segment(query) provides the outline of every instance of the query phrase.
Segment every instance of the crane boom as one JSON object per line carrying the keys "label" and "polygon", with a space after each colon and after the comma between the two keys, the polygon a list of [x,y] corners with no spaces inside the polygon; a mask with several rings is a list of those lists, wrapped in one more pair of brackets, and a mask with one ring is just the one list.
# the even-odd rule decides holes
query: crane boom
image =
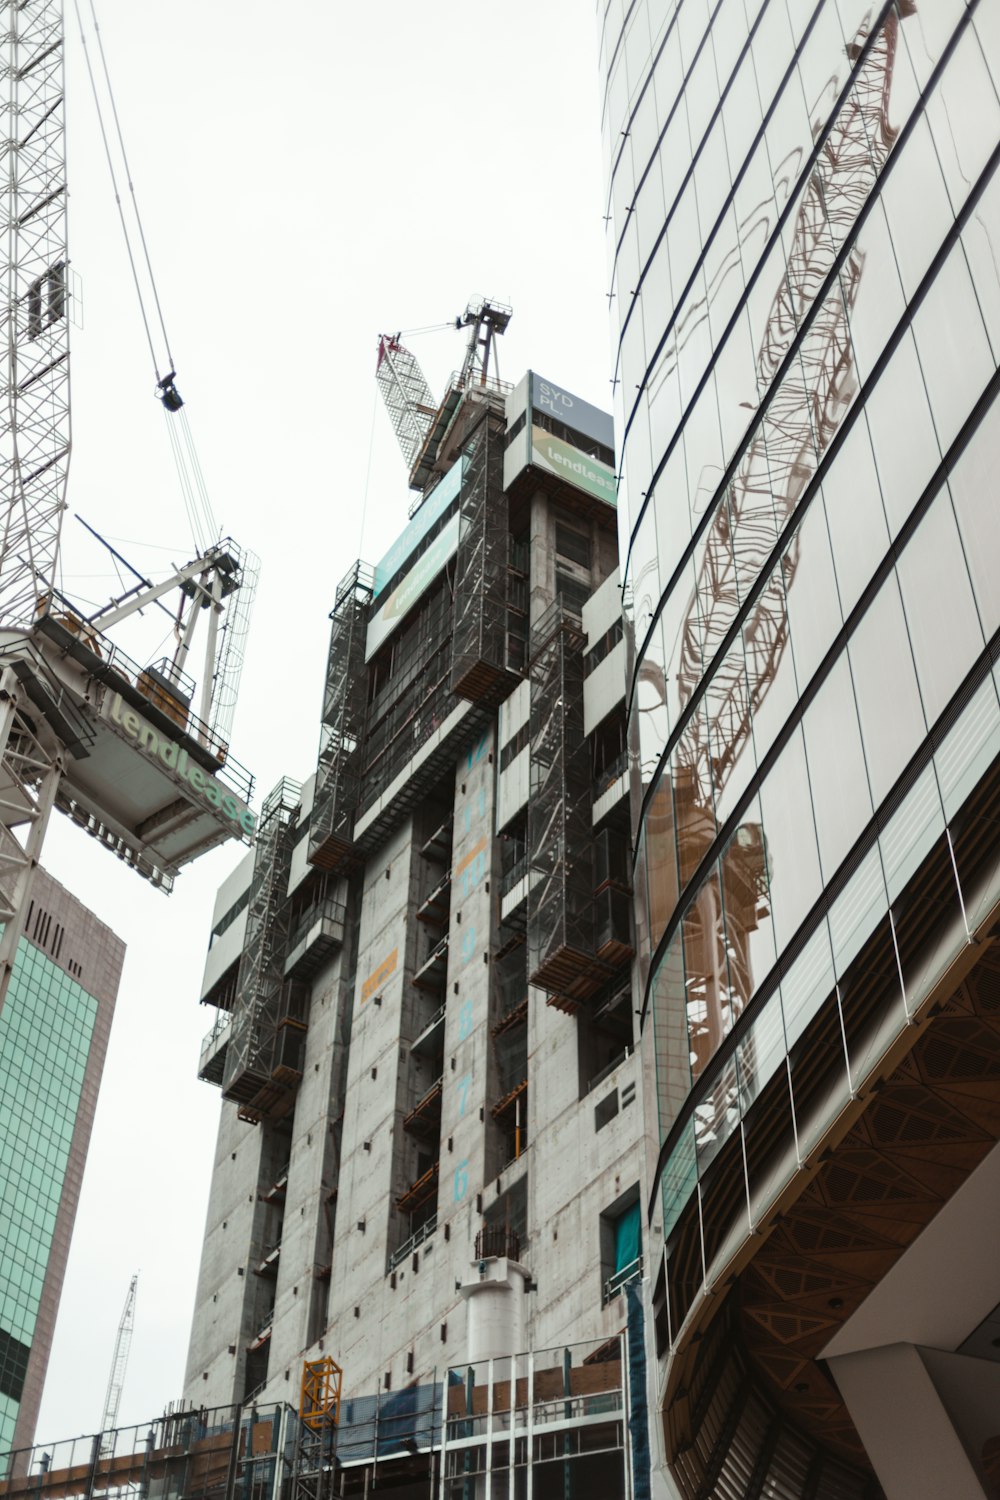
{"label": "crane boom", "polygon": [[138,1273],[132,1276],[117,1332],[100,1430],[102,1435],[101,1454],[112,1451],[133,1332]]}
{"label": "crane boom", "polygon": [[501,389],[496,370],[496,337],[505,333],[513,309],[493,298],[473,297],[453,323],[439,326],[469,329],[466,351],[461,369],[452,375],[442,404],[435,401],[417,358],[401,344],[401,335],[380,335],[376,373],[377,383],[410,474],[411,488],[424,489],[434,463],[421,472],[429,448],[434,451],[464,392],[474,387]]}
{"label": "crane boom", "polygon": [[426,437],[437,408],[429,386],[416,357],[401,344],[397,336],[380,335],[376,380],[407,466],[411,466]]}

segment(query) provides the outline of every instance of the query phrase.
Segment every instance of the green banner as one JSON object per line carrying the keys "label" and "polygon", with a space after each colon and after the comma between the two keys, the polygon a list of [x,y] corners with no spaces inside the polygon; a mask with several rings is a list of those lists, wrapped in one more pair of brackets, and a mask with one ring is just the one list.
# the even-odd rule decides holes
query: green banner
{"label": "green banner", "polygon": [[585,454],[574,446],[554,436],[539,426],[532,425],[532,462],[537,466],[560,477],[613,507],[617,504],[616,482],[612,469],[600,461]]}
{"label": "green banner", "polygon": [[434,539],[368,623],[366,641],[366,660],[370,658],[428,588],[457,549],[459,530],[459,517],[456,512]]}

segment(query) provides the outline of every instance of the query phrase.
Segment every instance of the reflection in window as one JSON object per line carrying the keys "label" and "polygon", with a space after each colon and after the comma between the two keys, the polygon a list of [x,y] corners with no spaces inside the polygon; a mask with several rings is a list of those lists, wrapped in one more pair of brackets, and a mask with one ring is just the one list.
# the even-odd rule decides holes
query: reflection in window
{"label": "reflection in window", "polygon": [[[842,623],[822,500],[815,506],[756,596],[738,637],[722,655],[728,634],[857,395],[858,383],[848,325],[866,276],[866,256],[855,246],[845,259],[840,280],[817,308],[816,293],[848,236],[897,137],[885,103],[899,20],[893,11],[869,50],[796,205],[757,297],[756,385],[764,400],[764,411],[724,494],[718,494],[717,471],[724,460],[715,387],[710,380],[687,420],[682,448],[671,456],[671,482],[656,499],[661,558],[675,556],[687,530],[677,490],[691,498],[695,526],[711,511],[694,556],[689,587],[678,586],[662,607],[662,638],[651,642],[646,677],[637,684],[641,715],[660,719],[642,743],[646,767],[665,726],[661,700],[670,696],[670,723],[687,709],[690,717],[671,757],[669,780],[647,803],[645,854],[653,941],[668,920],[676,878],[682,893],[717,837],[718,817],[725,817]],[[683,927],[690,1065],[698,1073],[751,996],[758,957],[770,967],[774,952],[790,938],[819,894],[821,877],[803,739],[798,733],[786,747],[760,795],[762,813],[748,815],[716,869],[689,905]],[[716,255],[710,282],[699,276],[657,367],[657,388],[680,381],[686,393],[705,365],[710,297],[736,267],[731,254]],[[781,147],[782,114],[771,130],[787,169],[786,195],[800,170],[809,133],[800,95],[787,116],[791,135]],[[670,225],[670,254],[675,286],[697,254],[691,203],[684,202]],[[838,818],[835,796],[823,805],[825,864],[838,863],[865,809]],[[724,377],[718,393],[729,407],[747,400],[751,371],[746,319],[739,322],[744,358],[719,364]],[[747,422],[742,410],[721,420],[727,439]],[[657,844],[676,840],[677,868],[661,857]],[[862,500],[881,517],[881,501],[871,482]],[[818,130],[831,101],[823,92],[813,124]],[[860,762],[856,713],[851,705],[855,751],[851,761]],[[773,192],[762,209],[765,228],[774,212]],[[740,224],[753,209],[745,199],[736,213]],[[854,37],[852,59],[867,38],[864,29]],[[795,661],[787,651],[790,613]],[[680,450],[685,454],[686,478],[675,461]],[[867,798],[863,773],[855,783]]]}
{"label": "reflection in window", "polygon": [[704,1070],[718,1046],[731,1029],[733,1022],[733,991],[731,987],[721,892],[717,869],[713,871],[688,908],[683,924],[685,977],[689,1051],[692,1076],[696,1077]]}
{"label": "reflection in window", "polygon": [[819,895],[822,884],[803,740],[800,729],[794,733],[764,784],[760,794],[767,853],[771,904],[776,940],[780,950],[788,942]]}

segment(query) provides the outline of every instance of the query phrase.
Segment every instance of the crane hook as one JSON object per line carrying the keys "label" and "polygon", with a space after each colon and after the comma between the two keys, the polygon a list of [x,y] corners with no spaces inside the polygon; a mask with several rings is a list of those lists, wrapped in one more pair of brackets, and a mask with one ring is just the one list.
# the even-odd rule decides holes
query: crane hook
{"label": "crane hook", "polygon": [[161,379],[157,383],[158,398],[162,403],[167,411],[173,413],[179,411],[184,404],[183,400],[176,388],[175,381],[176,372],[171,370]]}

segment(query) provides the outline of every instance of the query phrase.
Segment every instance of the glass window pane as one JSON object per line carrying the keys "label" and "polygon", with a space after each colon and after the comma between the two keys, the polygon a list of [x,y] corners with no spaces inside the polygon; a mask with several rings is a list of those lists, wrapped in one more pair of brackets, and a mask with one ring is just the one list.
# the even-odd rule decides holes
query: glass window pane
{"label": "glass window pane", "polygon": [[795,931],[820,892],[822,881],[814,830],[812,807],[808,782],[804,744],[800,731],[795,731],[760,791],[771,903],[776,941],[779,953]]}
{"label": "glass window pane", "polygon": [[650,943],[655,946],[673,914],[678,898],[678,882],[673,801],[669,776],[663,775],[650,798],[644,822],[640,855],[644,854],[647,880]]}
{"label": "glass window pane", "polygon": [[895,160],[882,189],[882,195],[892,237],[892,246],[907,297],[912,297],[953,222],[953,213],[927,121],[922,115],[915,123],[911,135]]}
{"label": "glass window pane", "polygon": [[754,774],[757,766],[752,732],[751,693],[742,636],[738,636],[708,683],[704,700],[715,752],[716,811],[721,823],[728,817]]}
{"label": "glass window pane", "polygon": [[722,875],[732,1001],[734,1019],[742,1013],[751,997],[773,967],[776,955],[769,910],[766,859],[758,803],[754,800],[745,814],[737,831],[729,841],[720,859]]}
{"label": "glass window pane", "polygon": [[[950,253],[916,315],[913,324],[923,376],[926,383],[941,451],[946,452],[995,369],[961,241]],[[905,428],[910,431],[909,412]]]}
{"label": "glass window pane", "polygon": [[934,768],[933,764],[927,766],[893,815],[879,839],[885,877],[890,900],[895,901],[928,853],[944,828],[944,816]]}
{"label": "glass window pane", "polygon": [[933,724],[982,650],[984,642],[949,494],[944,488],[899,557],[897,569],[927,722]]}
{"label": "glass window pane", "polygon": [[833,989],[835,982],[829,932],[825,923],[821,923],[809,939],[781,981],[781,993],[787,1046],[790,1050],[805,1030]]}
{"label": "glass window pane", "polygon": [[841,657],[828,677],[804,717],[803,724],[822,869],[826,880],[830,879],[873,814],[850,671],[846,657]]}
{"label": "glass window pane", "polygon": [[822,503],[813,502],[808,509],[789,546],[782,562],[795,668],[800,692],[807,685],[842,624],[832,553]]}
{"label": "glass window pane", "polygon": [[975,285],[980,308],[990,341],[994,362],[1000,361],[1000,176],[995,176],[980,198],[962,232],[962,240]]}
{"label": "glass window pane", "polygon": [[882,354],[888,338],[904,312],[904,297],[882,204],[876,202],[841,273],[841,283],[850,316],[851,337],[857,368],[857,379],[863,382],[871,375],[874,365]]}
{"label": "glass window pane", "polygon": [[995,678],[991,675],[974,695],[957,722],[937,749],[934,757],[945,814],[949,820],[953,819],[970,793],[1000,752],[1000,709]]}
{"label": "glass window pane", "polygon": [[731,1029],[734,1021],[726,945],[726,934],[718,871],[714,869],[691,903],[683,922],[684,961],[689,1045],[692,1077],[696,1078],[705,1069],[718,1046]]}
{"label": "glass window pane", "polygon": [[691,1070],[687,1034],[686,995],[682,954],[682,939],[679,931],[658,968],[653,982],[651,1004],[656,1065],[657,1094],[661,1134],[665,1134],[671,1127],[691,1087]]}
{"label": "glass window pane", "polygon": [[835,565],[841,609],[846,619],[889,548],[889,536],[867,423],[862,415],[849,433],[823,483],[823,494]]}
{"label": "glass window pane", "polygon": [[879,849],[876,844],[865,856],[847,884],[827,910],[836,973],[838,978],[843,975],[867,939],[887,913],[889,906]]}
{"label": "glass window pane", "polygon": [[927,101],[926,110],[953,206],[957,212],[984,168],[1000,131],[1000,107],[974,29],[969,25],[960,37],[937,87]]}
{"label": "glass window pane", "polygon": [[876,808],[881,804],[924,737],[926,730],[896,577],[892,576],[880,590],[850,642],[849,651],[871,789]]}
{"label": "glass window pane", "polygon": [[1000,624],[1000,527],[997,523],[996,490],[997,454],[1000,450],[1000,403],[994,401],[976,433],[951,471],[949,483],[984,632],[988,639]]}
{"label": "glass window pane", "polygon": [[[897,534],[941,459],[928,399],[912,333],[907,331],[877,385],[866,401],[866,410],[886,514],[893,537]],[[906,412],[906,421],[900,421],[900,413]]]}

